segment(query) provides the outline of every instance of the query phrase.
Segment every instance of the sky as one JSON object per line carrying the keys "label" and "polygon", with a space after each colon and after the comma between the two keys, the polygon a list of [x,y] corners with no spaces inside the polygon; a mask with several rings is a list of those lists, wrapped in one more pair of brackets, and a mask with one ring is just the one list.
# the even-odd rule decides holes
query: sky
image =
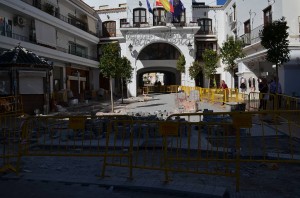
{"label": "sky", "polygon": [[221,5],[225,4],[226,0],[217,0],[217,4],[220,5]]}

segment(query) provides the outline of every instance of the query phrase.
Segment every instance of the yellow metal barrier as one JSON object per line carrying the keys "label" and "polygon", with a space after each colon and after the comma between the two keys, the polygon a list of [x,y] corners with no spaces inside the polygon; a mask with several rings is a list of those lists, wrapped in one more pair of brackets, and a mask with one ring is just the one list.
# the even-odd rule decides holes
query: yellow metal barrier
{"label": "yellow metal barrier", "polygon": [[0,97],[0,117],[1,115],[10,114],[21,114],[23,113],[23,109],[22,100],[21,96],[10,96],[6,97]]}
{"label": "yellow metal barrier", "polygon": [[[262,112],[239,112],[217,113],[210,112],[201,114],[197,113],[174,114],[169,116],[168,120],[183,120],[179,126],[179,132],[175,137],[175,145],[173,150],[177,153],[170,156],[168,152],[168,167],[167,171],[177,171],[197,173],[222,175],[236,178],[236,189],[239,190],[240,174],[240,167],[242,163],[268,163],[272,164],[283,163],[296,163],[300,164],[300,143],[295,138],[300,138],[300,111],[266,111]],[[183,128],[187,135],[185,140],[179,134],[183,133]],[[173,163],[180,163],[180,167],[169,165]]]}
{"label": "yellow metal barrier", "polygon": [[[300,163],[300,142],[295,138],[300,138],[300,111],[266,111],[260,112],[218,112],[173,114],[165,121],[159,121],[143,120],[126,116],[78,116],[29,117],[24,123],[22,133],[18,132],[9,134],[18,142],[11,144],[9,150],[14,151],[11,157],[28,156],[78,156],[103,157],[102,177],[106,174],[106,170],[108,166],[124,167],[129,169],[129,178],[133,178],[133,168],[162,171],[164,175],[165,181],[171,181],[170,172],[180,172],[194,174],[202,174],[232,177],[236,179],[236,190],[239,190],[241,177],[240,168],[242,163]],[[14,168],[18,166],[6,166],[5,168]],[[1,120],[1,126],[5,125]],[[11,156],[6,154],[6,158]]]}
{"label": "yellow metal barrier", "polygon": [[0,158],[2,158],[2,165],[0,165],[0,172],[13,171],[18,173],[19,167],[19,148],[20,146],[21,132],[24,128],[23,127],[24,119],[21,115],[15,114],[7,114],[5,115],[1,115],[0,118]]}

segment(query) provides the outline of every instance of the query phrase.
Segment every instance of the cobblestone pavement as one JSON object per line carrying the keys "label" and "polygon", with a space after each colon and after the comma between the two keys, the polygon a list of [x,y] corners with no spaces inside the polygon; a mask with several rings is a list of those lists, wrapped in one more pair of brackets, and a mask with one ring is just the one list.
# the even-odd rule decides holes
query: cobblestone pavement
{"label": "cobblestone pavement", "polygon": [[[21,194],[25,197],[91,197],[98,197],[101,193],[101,197],[142,197],[147,198],[154,197],[172,197],[176,198],[185,197],[222,197],[245,198],[263,198],[267,197],[278,198],[295,198],[300,197],[300,168],[299,164],[280,164],[246,163],[242,164],[241,169],[240,192],[235,192],[235,179],[233,178],[209,175],[178,173],[171,173],[172,182],[164,183],[164,174],[162,171],[134,169],[133,174],[133,180],[128,180],[128,169],[123,167],[108,167],[106,171],[106,177],[100,177],[103,158],[67,157],[22,157],[21,174],[18,176],[12,173],[2,175],[0,179],[0,198],[17,197]],[[159,111],[176,112],[176,106],[173,94],[157,94],[151,96],[151,100],[138,102],[140,99],[133,98],[126,101],[127,105],[116,103],[116,110],[122,113],[135,112],[147,112],[152,113]],[[84,108],[80,107],[73,107],[68,109],[69,113],[87,114],[93,111],[109,112],[110,106],[109,102],[91,102],[88,104],[83,104]],[[224,106],[202,103],[199,109],[210,109],[216,111],[225,111]]]}

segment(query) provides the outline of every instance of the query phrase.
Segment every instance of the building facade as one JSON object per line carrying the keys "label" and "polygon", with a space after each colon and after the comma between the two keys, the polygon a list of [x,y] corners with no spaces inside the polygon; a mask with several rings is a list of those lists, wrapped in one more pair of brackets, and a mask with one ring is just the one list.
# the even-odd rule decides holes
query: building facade
{"label": "building facade", "polygon": [[[151,72],[164,73],[164,84],[179,84],[183,85],[207,87],[208,81],[201,72],[195,80],[189,77],[189,67],[195,61],[202,61],[202,54],[206,48],[218,51],[229,36],[244,40],[245,45],[243,49],[246,56],[238,61],[234,74],[223,71],[225,66],[220,60],[216,75],[217,85],[222,80],[226,81],[229,87],[239,88],[242,81],[247,83],[246,89],[240,90],[245,92],[258,91],[258,79],[264,77],[271,81],[275,74],[275,69],[272,63],[266,61],[266,50],[260,45],[260,32],[266,23],[285,17],[289,25],[290,57],[290,61],[279,68],[279,79],[283,88],[283,92],[290,95],[299,93],[300,87],[292,82],[299,74],[299,17],[300,3],[296,0],[285,1],[281,0],[229,0],[222,6],[217,5],[217,1],[193,0],[180,0],[185,8],[179,17],[175,17],[161,6],[156,4],[156,0],[149,0],[149,7],[146,0],[132,1],[120,0],[112,2],[100,1],[96,3],[86,0],[98,13],[102,23],[102,36],[99,44],[114,41],[119,42],[122,50],[122,56],[126,56],[131,62],[134,69],[133,81],[128,85],[129,95],[138,95],[138,87],[142,85],[143,74]],[[184,55],[186,62],[185,73],[179,73],[176,69],[176,62],[179,55]]]}
{"label": "building facade", "polygon": [[[141,0],[117,0],[113,1],[73,0],[0,0],[0,47],[2,51],[13,48],[19,44],[23,47],[46,59],[52,64],[54,69],[50,78],[50,89],[52,94],[61,90],[71,90],[75,98],[82,98],[86,90],[97,91],[101,88],[108,89],[107,79],[103,78],[99,72],[99,46],[111,42],[118,42],[121,47],[121,55],[127,57],[130,61],[134,70],[132,82],[127,85],[128,96],[137,96],[146,76],[158,74],[162,85],[170,85],[175,84],[206,87],[210,84],[202,72],[194,80],[189,77],[189,67],[196,61],[202,61],[202,53],[208,48],[218,51],[229,36],[244,40],[245,45],[243,49],[246,56],[237,61],[237,66],[233,75],[224,71],[225,65],[219,60],[216,77],[218,86],[221,80],[225,80],[229,87],[239,88],[242,81],[248,83],[244,92],[257,91],[258,78],[265,77],[271,80],[275,74],[274,64],[266,61],[266,50],[260,45],[260,32],[266,23],[285,17],[289,25],[290,61],[279,68],[279,78],[284,93],[290,95],[300,95],[300,84],[294,82],[300,72],[300,63],[299,18],[300,2],[293,0],[286,1],[280,0],[229,0],[223,5],[217,5],[217,1],[205,0],[180,0],[183,6],[179,15],[174,16],[153,0]],[[181,54],[186,59],[185,72],[181,73],[176,70],[176,61]],[[120,87],[120,83],[115,79],[115,93]],[[34,88],[37,82],[27,85]],[[32,81],[24,79],[22,83],[29,83]]]}
{"label": "building facade", "polygon": [[[13,48],[18,45],[20,45],[28,50],[33,52],[39,56],[45,58],[49,63],[53,65],[53,70],[50,79],[50,86],[51,94],[64,90],[72,91],[72,95],[78,98],[82,98],[87,90],[99,90],[99,71],[98,67],[99,61],[98,53],[99,33],[98,25],[99,19],[95,11],[81,0],[67,0],[69,1],[57,0],[0,0],[0,47],[2,51]],[[36,75],[28,73],[25,79],[20,79],[20,84],[26,84],[26,94],[34,93],[37,86],[43,79],[33,81],[29,80]],[[18,90],[20,95],[25,90]]]}

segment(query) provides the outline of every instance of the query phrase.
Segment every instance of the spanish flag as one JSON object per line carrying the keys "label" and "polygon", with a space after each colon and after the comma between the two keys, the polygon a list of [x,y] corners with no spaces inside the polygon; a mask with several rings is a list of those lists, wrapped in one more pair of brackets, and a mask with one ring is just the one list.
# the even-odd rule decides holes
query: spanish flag
{"label": "spanish flag", "polygon": [[[174,13],[173,2],[173,0],[168,1],[170,0],[158,0],[162,6],[163,6],[165,10],[169,12]],[[156,2],[157,4],[157,1]]]}
{"label": "spanish flag", "polygon": [[159,1],[161,0],[156,0],[156,6],[162,6],[161,2]]}

